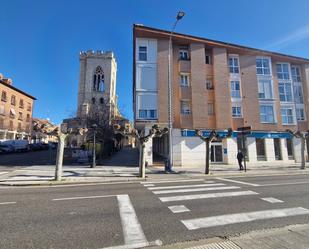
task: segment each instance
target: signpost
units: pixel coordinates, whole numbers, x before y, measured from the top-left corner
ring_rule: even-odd
[[[247,152],[246,143],[245,145],[246,140],[246,136],[251,134],[251,126],[247,126],[245,127],[240,127],[236,130],[240,131],[241,138],[242,144],[242,150],[244,157],[244,169],[246,173],[246,164]]]

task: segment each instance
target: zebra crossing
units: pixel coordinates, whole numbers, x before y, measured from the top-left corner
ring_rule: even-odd
[[[207,203],[208,199],[223,198],[231,198],[236,197],[243,198],[251,196],[255,197],[272,205],[270,209],[247,212],[224,214],[220,215],[201,217],[190,219],[180,219],[181,223],[189,230],[193,230],[234,224],[241,223],[251,222],[259,220],[263,220],[279,218],[302,215],[309,215],[309,209],[301,207],[284,208],[276,205],[284,203],[284,201],[268,196],[263,196],[256,191],[243,189],[245,186],[233,185],[238,182],[228,181],[224,181],[224,179],[209,180],[199,179],[184,179],[182,180],[163,181],[151,182],[145,182],[141,184],[150,191],[163,203],[168,204],[168,208],[171,212],[180,217],[182,213],[195,212],[187,207],[186,204],[189,205],[198,200],[203,200]],[[257,185],[252,187],[257,187]]]

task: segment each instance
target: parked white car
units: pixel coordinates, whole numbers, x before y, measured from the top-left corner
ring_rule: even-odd
[[[24,151],[29,151],[30,149],[29,142],[26,140],[7,140],[0,143],[3,145],[8,145],[13,147],[15,152]]]

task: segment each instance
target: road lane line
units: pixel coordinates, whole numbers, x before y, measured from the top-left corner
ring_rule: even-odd
[[[257,220],[264,220],[268,219],[285,217],[301,215],[309,214],[309,210],[305,208],[299,207],[295,207],[297,208],[276,209],[260,211],[243,213],[230,214],[201,218],[185,220],[180,220],[186,226],[188,230],[194,230],[202,228],[206,228],[226,225],[238,223],[242,223],[249,222]]]
[[[262,200],[272,203],[283,203],[284,201],[271,197],[266,197],[268,198],[261,198]]]
[[[138,219],[132,204],[128,195],[117,195],[117,197],[119,205],[119,209],[121,220],[123,230],[125,245],[141,244],[145,244],[148,243]]]
[[[182,185],[172,186],[156,187],[150,187],[147,189],[152,190],[160,190],[169,189],[186,188],[202,187],[213,186],[222,186],[226,184],[220,183],[215,183],[213,184],[204,184],[188,185]]]
[[[159,199],[163,202],[181,201],[185,200],[204,199],[211,198],[230,197],[235,196],[254,195],[258,195],[258,193],[251,191],[238,191],[234,192],[228,192],[212,193],[208,194],[190,195],[177,196],[163,197],[159,197]]]
[[[90,196],[76,197],[72,197],[62,198],[52,199],[52,201],[58,201],[73,200],[88,199],[104,198],[109,197],[114,197],[117,195],[105,195],[101,196]]]
[[[168,206],[169,209],[174,213],[178,213],[189,212],[190,210],[186,207],[183,205],[177,205],[175,206]]]
[[[149,181],[143,182],[140,183],[142,184],[153,184],[168,183],[183,182],[190,182],[205,181],[204,179],[181,179],[177,180],[171,180],[157,181],[147,182]]]
[[[3,202],[1,203],[0,204],[1,205],[7,205],[12,204],[16,204],[16,202]]]
[[[153,184],[144,184],[144,187],[152,187],[156,185]]]
[[[208,191],[221,190],[236,189],[240,189],[240,187],[236,186],[226,186],[224,187],[213,187],[203,188],[185,189],[167,190],[157,191],[153,191],[154,194],[162,194],[179,193],[196,192]]]
[[[234,180],[225,178],[221,178],[217,177],[216,179],[224,181],[236,183],[245,185],[254,186],[261,186],[258,184],[249,183],[247,182]]]

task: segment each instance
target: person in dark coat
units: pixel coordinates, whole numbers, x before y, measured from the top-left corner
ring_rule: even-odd
[[[239,170],[243,170],[243,167],[242,162],[244,158],[244,156],[241,150],[239,150],[237,154],[237,158],[239,166]]]

